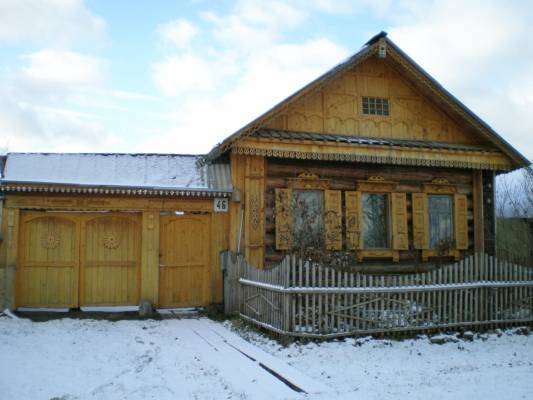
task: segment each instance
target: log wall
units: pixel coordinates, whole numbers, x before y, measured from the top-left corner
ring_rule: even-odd
[[[346,191],[355,189],[357,180],[366,180],[371,176],[380,175],[384,180],[397,183],[396,191],[407,193],[407,212],[409,231],[409,249],[413,249],[411,193],[420,191],[422,183],[427,183],[437,178],[445,179],[457,188],[457,192],[468,196],[468,229],[469,243],[468,250],[474,250],[474,212],[473,189],[473,172],[469,170],[434,168],[386,166],[371,164],[357,164],[353,163],[295,160],[269,158],[267,162],[265,186],[265,265],[272,265],[280,262],[283,257],[284,253],[276,250],[275,241],[275,188],[287,188],[288,179],[295,178],[302,173],[307,172],[317,175],[322,179],[328,180],[328,189]],[[412,261],[416,254],[411,250],[400,252],[400,261]],[[346,249],[346,242],[342,247]],[[343,231],[344,242],[346,237]]]

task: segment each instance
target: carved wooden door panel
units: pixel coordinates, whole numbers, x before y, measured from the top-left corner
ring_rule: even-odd
[[[78,307],[79,246],[79,221],[76,216],[67,214],[50,214],[35,212],[22,212],[21,217],[21,225],[19,253],[20,261],[16,277],[17,285],[16,301],[18,307]]]
[[[119,214],[88,215],[83,217],[82,226],[81,272],[80,277],[80,305],[102,306],[137,305],[139,301],[140,283],[140,250],[141,246],[140,225],[140,220],[137,215]]]
[[[205,215],[163,216],[160,222],[160,258],[159,281],[159,307],[191,307],[208,305],[210,301],[210,270],[209,266],[210,242],[210,231],[209,216]]]

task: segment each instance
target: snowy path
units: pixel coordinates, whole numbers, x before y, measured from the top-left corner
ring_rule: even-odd
[[[234,333],[207,319],[191,319],[155,321],[125,321],[115,322],[65,319],[36,323],[21,319],[17,321],[0,318],[0,398],[5,399],[115,399],[168,399],[183,398],[216,399],[222,398],[261,399],[295,399],[304,397],[261,366],[276,370],[294,385],[311,393],[325,392],[328,388],[261,350],[252,346]]]

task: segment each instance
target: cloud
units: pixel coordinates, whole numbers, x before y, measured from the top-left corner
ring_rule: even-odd
[[[191,22],[185,19],[176,19],[160,25],[157,28],[158,33],[163,40],[179,48],[185,48],[189,46],[193,38],[197,35],[199,31],[198,27]]]
[[[214,82],[214,72],[206,61],[199,56],[190,53],[168,56],[162,61],[153,65],[153,72],[155,84],[162,93],[168,96],[175,96],[183,92],[191,90],[195,90],[199,91],[206,90],[212,87]]]
[[[0,43],[13,44],[29,43],[38,44],[44,44],[48,46],[69,44],[76,40],[83,40],[101,38],[105,31],[106,24],[102,18],[94,15],[85,7],[82,0],[1,0],[0,5]]]
[[[108,62],[98,57],[71,51],[55,49],[43,49],[20,57],[24,64],[7,76],[0,88],[0,146],[7,147],[12,151],[105,151],[117,146],[122,141],[109,125],[109,120],[104,121],[103,115],[107,112],[113,112],[113,120],[120,121],[129,111],[122,106],[124,100],[139,102],[154,101],[154,97],[136,93],[109,88],[107,82]]]
[[[51,84],[63,84],[92,85],[101,83],[106,73],[106,62],[99,58],[70,51],[53,49],[43,49],[23,57],[29,61],[29,65],[22,68],[22,74],[24,78],[36,83]]]
[[[96,116],[85,113],[79,113],[66,109],[56,109],[48,107],[41,107],[4,98],[0,102],[0,130],[3,134],[0,140],[0,146],[12,151],[100,151],[104,148],[114,145],[117,141],[113,134],[98,121]]]
[[[493,0],[464,2],[459,0],[442,1],[404,1],[390,14],[394,16],[394,22],[388,30],[390,38],[449,90],[504,137],[528,157],[533,159],[533,122],[530,111],[532,106],[531,90],[533,86],[530,73],[533,69],[533,42],[529,39],[530,22],[533,18],[533,13],[529,3],[521,1],[511,3]]]
[[[280,2],[238,2],[229,14],[202,14],[207,26],[202,26],[202,35],[207,45],[198,44],[185,50],[175,48],[162,60],[154,64],[152,69],[154,82],[162,93],[171,97],[163,114],[162,126],[148,139],[139,145],[139,150],[161,151],[171,146],[178,152],[207,152],[214,144],[235,131],[347,56],[347,49],[323,37],[312,38],[291,43],[284,38],[286,33],[305,22],[307,14],[299,8]]]

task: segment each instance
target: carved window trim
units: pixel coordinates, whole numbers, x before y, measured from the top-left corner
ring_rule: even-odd
[[[343,236],[342,190],[330,189],[331,180],[327,179],[322,179],[316,174],[309,171],[305,171],[294,178],[288,178],[285,188],[277,188],[281,191],[288,191],[291,195],[290,201],[292,210],[293,195],[294,191],[316,191],[322,193],[322,216],[324,231],[324,245],[327,250],[342,250]],[[276,248],[280,250],[286,250],[292,243],[292,237],[295,233],[291,233],[291,240],[283,239],[283,234],[287,234],[287,227],[281,222],[276,228]],[[277,215],[282,213],[281,199],[278,199],[276,194],[276,203],[280,202],[280,208],[276,204]],[[294,217],[291,210],[291,218]],[[281,235],[279,240],[277,234]],[[291,221],[291,231],[293,221]]]
[[[423,183],[421,186],[421,192],[426,194],[427,196],[440,194],[452,196],[452,228],[454,240],[456,240],[457,219],[456,212],[456,195],[458,195],[458,190],[457,185],[444,178],[434,178],[431,182]],[[448,250],[443,254],[436,249],[431,248],[423,249],[421,251],[423,261],[428,261],[429,258],[436,257],[453,257],[457,262],[460,258],[461,254],[461,250],[457,248],[457,242],[455,247]],[[426,233],[429,247],[430,226],[427,226],[428,231]],[[428,206],[425,213],[427,213],[426,217],[429,221],[430,216],[429,213],[430,211]]]
[[[322,226],[324,230],[324,235],[326,235],[325,228],[326,224],[325,191],[329,189],[330,183],[330,179],[323,179],[318,175],[310,171],[304,171],[294,178],[287,178],[287,187],[291,192],[291,207],[293,207],[294,197],[294,191],[308,191],[313,192],[317,191],[322,192]],[[294,230],[294,225],[290,229]],[[294,237],[294,231],[291,233]],[[295,210],[293,210],[294,215]]]
[[[393,221],[392,209],[393,193],[395,193],[397,188],[397,183],[385,180],[383,176],[379,175],[374,175],[365,180],[358,180],[356,183],[356,190],[361,193],[361,203],[360,207],[361,213],[360,242],[360,246],[357,252],[358,261],[362,262],[366,259],[385,258],[391,258],[395,262],[399,262],[399,250],[393,249],[393,231],[392,227]],[[387,197],[388,206],[387,208],[388,238],[389,248],[363,248],[364,241],[363,212],[363,193],[385,194]]]

